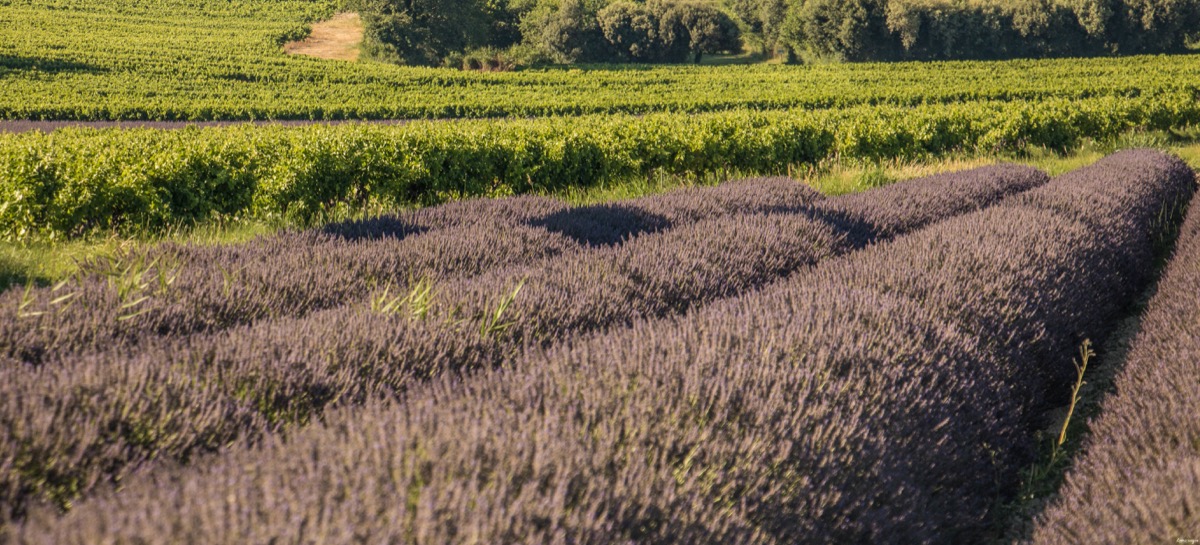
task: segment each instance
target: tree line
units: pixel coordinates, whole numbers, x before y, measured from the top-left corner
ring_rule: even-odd
[[[351,7],[361,12],[367,28],[366,53],[375,58],[402,64],[497,69],[526,64],[627,62],[650,63],[698,62],[707,54],[749,51],[768,57],[783,56],[788,62],[977,59],[1155,53],[1182,51],[1200,37],[1200,0],[351,0]]]

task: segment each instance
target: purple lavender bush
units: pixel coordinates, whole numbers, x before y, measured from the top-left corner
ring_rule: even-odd
[[[1038,519],[1031,542],[1039,544],[1094,543],[1170,543],[1200,537],[1200,503],[1195,492],[1200,488],[1200,417],[1194,403],[1200,372],[1200,243],[1200,207],[1192,205],[1183,226],[1175,252],[1147,308],[1122,370],[1115,379],[1115,393],[1104,400],[1100,414],[1092,421],[1083,454],[1068,473],[1059,497]]]
[[[1159,213],[1190,197],[1194,176],[1176,159],[1150,152],[1120,153],[994,207],[941,222],[925,229],[819,265],[770,286],[669,319],[637,321],[633,326],[526,351],[500,370],[464,377],[444,376],[399,395],[397,400],[336,409],[316,424],[284,437],[274,436],[180,468],[161,468],[128,479],[122,490],[100,493],[62,517],[50,509],[36,509],[14,533],[20,543],[132,542],[687,543],[922,543],[967,541],[981,533],[995,499],[1012,493],[1030,450],[1028,422],[1067,360],[1047,359],[1065,339],[1100,335],[1139,289],[1117,273],[1151,264],[1141,248],[1159,227]]]
[[[0,487],[16,494],[5,499],[19,515],[30,501],[50,501],[62,505],[106,480],[115,480],[154,458],[187,459],[240,437],[248,440],[307,420],[330,404],[358,405],[375,398],[399,395],[412,385],[444,373],[495,367],[505,362],[525,343],[542,344],[626,323],[678,313],[720,298],[746,292],[828,257],[852,249],[842,241],[848,237],[804,209],[798,213],[733,214],[637,237],[624,244],[581,252],[541,267],[518,268],[470,281],[433,285],[428,309],[421,311],[410,300],[386,313],[365,303],[317,311],[301,318],[284,317],[204,335],[146,340],[134,351],[119,347],[82,356],[60,357],[43,366],[16,366],[4,369],[0,388],[16,401],[0,408],[3,421],[12,422],[0,439],[17,460],[0,478]],[[1017,192],[1045,182],[1045,175],[1031,168],[1006,166],[928,178],[961,198],[957,207],[913,207],[929,222],[940,218],[929,210],[950,214],[973,207],[976,199]],[[203,401],[191,392],[159,391],[159,383],[204,390]],[[516,285],[522,286],[501,317],[496,312],[497,302],[512,294]],[[191,417],[210,424],[188,429]],[[958,186],[944,183],[957,176],[964,182]],[[71,411],[78,404],[87,404],[89,411]]]
[[[690,224],[730,214],[795,212],[822,199],[820,195],[806,186],[786,177],[768,177],[744,179],[709,187],[687,188],[660,195],[567,209],[536,219],[532,223],[566,235],[581,242],[593,245],[608,245],[615,244],[637,235]]]
[[[793,213],[719,215],[715,218],[691,223],[659,236],[640,236],[616,247],[567,256],[544,267],[499,269],[449,290],[461,296],[443,299],[444,313],[468,316],[486,316],[498,294],[521,285],[521,297],[512,303],[514,319],[507,333],[517,340],[543,340],[686,311],[690,307],[750,290],[832,255],[840,254],[871,240],[882,240],[992,203],[1005,196],[1043,184],[1048,177],[1034,169],[1010,164],[934,176],[902,183],[899,191],[887,190],[825,200]],[[883,203],[902,202],[900,213]],[[851,225],[844,221],[848,216],[858,220]]]
[[[130,349],[159,336],[175,337],[214,331],[266,319],[301,315],[363,299],[374,290],[407,285],[420,280],[435,282],[459,276],[469,276],[503,266],[535,263],[582,249],[576,242],[541,229],[515,225],[451,227],[403,239],[387,238],[358,242],[307,233],[277,235],[234,247],[165,246],[153,249],[154,255],[128,256],[122,263],[103,261],[84,266],[83,281],[26,293],[15,289],[0,295],[0,308],[7,315],[0,325],[0,352],[9,357],[36,365],[57,357],[68,357],[120,346]]]
[[[80,354],[115,345],[135,346],[148,335],[175,336],[220,330],[235,325],[282,316],[295,316],[362,298],[374,288],[473,276],[501,267],[529,266],[583,249],[579,242],[543,226],[547,218],[589,217],[593,226],[603,222],[590,216],[588,207],[572,208],[552,198],[526,196],[503,199],[472,199],[392,216],[332,225],[318,231],[275,235],[239,245],[213,247],[166,244],[117,260],[102,259],[85,264],[77,281],[28,293],[13,291],[0,295],[0,308],[12,312],[0,327],[0,349],[6,357],[38,364],[52,354]],[[716,215],[742,211],[795,209],[819,199],[819,194],[793,180],[769,179],[735,182],[712,188],[690,189],[625,202],[625,206],[645,208],[672,218],[674,226],[697,222],[704,213]],[[617,219],[608,218],[608,229],[623,228]]]

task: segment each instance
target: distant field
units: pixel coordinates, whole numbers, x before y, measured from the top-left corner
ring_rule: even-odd
[[[1108,141],[1130,132],[1194,135],[1199,121],[1200,56],[1190,55],[1032,61],[814,65],[662,66],[615,65],[486,73],[321,59],[284,52],[307,37],[312,24],[332,17],[341,3],[328,0],[164,0],[118,1],[6,0],[0,14],[0,237],[12,241],[103,233],[150,234],[220,218],[284,219],[303,223],[370,210],[431,204],[471,196],[555,192],[631,182],[661,175],[695,178],[733,172],[783,174],[831,161],[925,160],[945,155],[1022,153],[1037,148],[1066,151],[1084,141]],[[384,120],[399,126],[267,127],[220,125],[245,120],[305,126],[308,121]],[[218,126],[178,135],[166,130],[118,130],[110,127],[177,128],[188,121]],[[406,123],[412,119],[499,118],[449,123]],[[78,123],[101,131],[56,130]],[[33,129],[53,134],[3,134]]]
[[[863,106],[833,110],[589,116],[493,121],[416,122],[395,126],[354,124],[290,128],[243,126],[181,130],[68,129],[50,133],[0,134],[0,237],[14,241],[40,237],[70,237],[107,232],[134,234],[197,224],[216,218],[266,218],[311,225],[333,215],[428,204],[482,195],[536,194],[622,183],[664,174],[690,177],[734,171],[779,174],[808,169],[830,160],[875,161],[937,157],[949,154],[1015,152],[1037,148],[1067,150],[1086,140],[1111,140],[1136,129],[1161,131],[1200,124],[1200,107],[1189,94],[1162,97],[1058,99],[1035,102],[989,102],[911,107]]]
[[[983,100],[1011,101],[1093,97],[1098,95],[1141,96],[1178,91],[1195,92],[1200,78],[1200,55],[1032,61],[822,65],[806,66],[613,66],[492,73],[401,67],[373,62],[349,63],[286,55],[282,44],[304,36],[306,25],[331,15],[336,7],[329,1],[277,0],[254,1],[97,0],[84,3],[61,0],[9,0],[0,11],[0,119],[121,120],[362,119],[486,117],[600,113],[693,112],[732,109],[822,108],[866,104],[956,103]]]

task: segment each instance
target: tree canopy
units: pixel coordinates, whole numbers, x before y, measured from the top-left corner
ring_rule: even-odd
[[[1200,0],[354,0],[367,25],[367,52],[373,57],[407,64],[452,66],[474,52],[561,63],[629,62],[650,63],[699,62],[704,54],[742,52],[745,43],[753,43],[766,55],[786,55],[788,60],[837,60],[856,61],[996,58],[1125,54],[1183,51],[1200,37]]]

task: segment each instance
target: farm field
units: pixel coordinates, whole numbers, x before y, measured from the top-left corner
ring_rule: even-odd
[[[18,543],[313,540],[340,542],[339,534],[386,542],[418,534],[434,541],[609,542],[955,541],[986,534],[994,505],[1017,494],[1042,413],[1071,394],[1071,353],[1083,338],[1103,338],[1149,284],[1195,185],[1194,172],[1179,160],[1156,151],[1122,152],[1053,178],[1029,166],[997,165],[940,174],[839,197],[825,197],[787,178],[752,179],[603,204],[576,206],[541,197],[474,200],[217,247],[164,245],[118,260],[98,260],[61,285],[3,293],[5,471],[0,477]]]
[[[487,72],[391,65],[322,40],[364,22],[335,0],[0,0],[0,544],[346,543],[779,544],[804,543],[1173,543],[1200,539],[1200,419],[1191,406],[1200,359],[1200,207],[1193,205],[1200,155],[1200,54],[997,61],[709,65],[576,65]],[[304,42],[314,21],[342,25]],[[330,59],[288,54],[309,46]]]
[[[137,233],[202,223],[216,217],[280,218],[304,226],[330,214],[443,202],[463,197],[539,193],[609,184],[661,174],[692,176],[737,171],[775,175],[811,168],[831,159],[869,161],[930,158],[969,150],[1016,153],[1035,148],[1070,149],[1089,139],[1110,141],[1134,130],[1189,134],[1200,119],[1200,104],[1185,94],[1152,98],[1100,97],[1075,101],[1009,102],[903,107],[867,106],[833,110],[752,112],[743,110],[692,115],[667,114],[537,118],[529,120],[428,122],[383,127],[367,125],[205,128],[178,131],[150,129],[80,129],[0,135],[0,174],[8,181],[0,189],[0,236],[12,241],[38,237],[67,238],[98,232]]]
[[[11,286],[32,282],[44,285],[56,283],[78,272],[80,263],[97,258],[113,257],[140,247],[162,243],[210,245],[236,243],[296,226],[283,218],[249,218],[202,223],[197,226],[139,233],[122,236],[109,233],[66,239],[32,237],[13,241],[0,241],[0,291]],[[1047,150],[1037,150],[1027,155],[960,153],[929,159],[864,162],[855,160],[826,162],[793,172],[800,181],[828,197],[859,192],[903,180],[1004,162],[1015,162],[1032,166],[1054,175],[1090,164],[1117,149],[1152,146],[1170,150],[1194,168],[1200,168],[1200,145],[1183,142],[1173,144],[1161,134],[1131,134],[1112,142],[1085,144],[1064,154]],[[686,187],[714,185],[730,178],[755,176],[755,172],[735,170],[732,174],[721,171],[700,175],[655,175],[642,178],[622,179],[588,187],[568,186],[545,194],[574,205],[587,205],[651,195]],[[353,211],[350,217],[383,213],[383,209]],[[326,215],[316,222],[344,221],[347,217]]]
[[[1195,414],[1180,401],[1195,387],[1198,370],[1197,317],[1200,307],[1195,288],[1200,278],[1200,209],[1193,207],[1182,227],[1175,254],[1144,314],[1141,330],[1132,343],[1125,367],[1114,381],[1117,394],[1106,399],[1092,428],[1093,438],[1068,478],[1059,502],[1049,509],[1033,535],[1036,543],[1073,543],[1076,535],[1098,535],[1102,543],[1126,543],[1192,532],[1198,527],[1194,500],[1185,494],[1197,481],[1198,472],[1195,448],[1200,432]]]
[[[1199,56],[1188,54],[1115,58],[878,64],[702,66],[607,65],[489,73],[325,60],[285,54],[282,44],[305,36],[305,25],[334,13],[335,4],[321,1],[215,2],[68,2],[12,0],[0,14],[0,119],[0,126],[23,131],[32,121],[243,120],[358,120],[335,126],[229,126],[167,130],[66,129],[0,135],[0,236],[9,242],[68,239],[114,232],[121,236],[152,234],[232,219],[310,226],[329,219],[477,196],[550,193],[635,182],[656,176],[727,177],[732,173],[775,175],[802,172],[828,162],[930,161],[951,155],[1019,155],[1043,148],[1065,153],[1086,142],[1111,142],[1131,133],[1158,133],[1189,142],[1200,119],[1196,83]],[[360,123],[423,118],[440,120],[382,125]]]
[[[506,117],[608,113],[697,112],[745,108],[759,110],[830,108],[872,104],[904,105],[1106,97],[1146,97],[1183,92],[1195,94],[1200,73],[1200,56],[1186,55],[1028,61],[777,66],[603,66],[493,73],[402,67],[372,62],[333,62],[284,54],[282,44],[304,35],[305,25],[334,13],[334,3],[322,0],[208,1],[160,0],[131,3],[115,1],[9,0],[0,14],[0,119],[135,120],[360,119]]]

